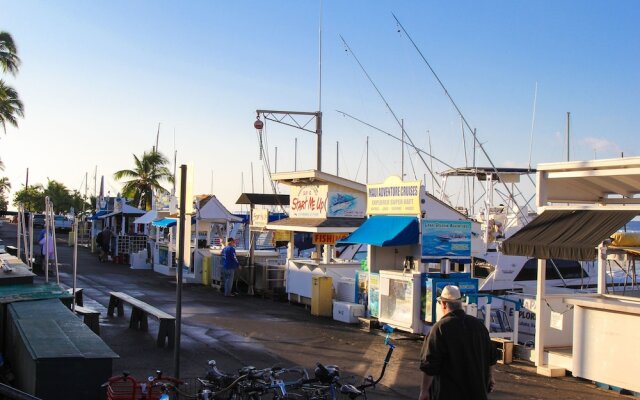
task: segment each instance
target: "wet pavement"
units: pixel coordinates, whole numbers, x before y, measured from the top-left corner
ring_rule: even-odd
[[[342,377],[378,376],[387,350],[382,332],[366,333],[357,327],[325,318],[311,316],[308,307],[244,294],[227,298],[216,289],[200,285],[183,285],[179,376],[192,383],[194,378],[205,374],[208,360],[215,359],[220,369],[230,371],[249,364],[261,368],[277,365],[284,367],[303,366],[312,372],[316,362],[339,365]],[[170,375],[175,373],[175,350],[156,347],[157,321],[149,317],[149,332],[142,332],[129,329],[130,308],[125,305],[125,317],[106,317],[110,291],[124,292],[171,314],[176,315],[176,288],[175,279],[147,270],[133,270],[127,265],[101,262],[87,248],[79,248],[77,287],[83,288],[84,306],[100,311],[101,338],[121,357],[113,363],[114,375],[126,370],[137,379],[142,379],[158,370]],[[497,365],[496,389],[489,399],[616,399],[629,397],[596,388],[594,383],[570,377],[552,379],[536,375],[531,363],[517,362],[508,366]],[[417,399],[421,375],[418,369],[421,338],[394,333],[396,348],[384,377],[375,390],[368,391],[369,399]],[[66,245],[66,235],[58,235],[59,261],[62,265],[59,276],[61,284],[72,287],[72,248]],[[16,226],[5,223],[0,229],[0,237],[6,245],[14,245]],[[42,282],[45,278],[38,276],[35,281]]]

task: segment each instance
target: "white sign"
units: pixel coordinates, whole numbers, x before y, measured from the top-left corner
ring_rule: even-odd
[[[550,321],[550,327],[554,329],[562,331],[563,327],[563,314],[558,312],[552,311],[551,310]]]
[[[268,221],[269,211],[266,209],[254,209],[252,212],[251,220],[251,224],[256,227],[262,227],[266,226]]]
[[[326,218],[327,214],[327,207],[328,185],[307,185],[305,186],[292,186],[290,196],[290,217],[295,218]]]

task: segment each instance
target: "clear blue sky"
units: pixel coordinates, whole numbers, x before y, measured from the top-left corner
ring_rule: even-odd
[[[195,193],[210,193],[213,174],[213,190],[231,210],[242,189],[251,192],[251,162],[254,170],[254,191],[262,192],[262,169],[254,125],[256,108],[313,111],[318,109],[318,51],[320,1],[29,1],[0,0],[0,28],[13,34],[23,63],[18,77],[4,76],[24,100],[26,117],[0,137],[0,156],[15,191],[23,185],[29,167],[31,184],[46,183],[48,176],[82,192],[85,173],[89,174],[89,192],[93,193],[93,174],[104,175],[112,195],[120,188],[111,175],[117,170],[133,167],[133,156],[151,148],[160,122],[160,150],[172,159],[176,148],[179,163],[192,162],[195,168]],[[342,34],[404,125],[415,144],[429,151],[429,137],[433,154],[455,166],[465,165],[459,116],[407,38],[398,29],[391,13],[395,13],[448,89],[497,166],[528,166],[535,86],[538,85],[531,164],[565,160],[566,112],[571,112],[571,158],[575,160],[640,155],[640,141],[635,123],[640,106],[640,1],[349,1],[323,0],[323,64],[322,109],[324,116],[323,171],[336,173],[336,142],[340,142],[339,175],[364,182],[365,137],[370,136],[370,181],[377,182],[392,174],[400,175],[401,144],[334,111],[342,110],[380,128],[398,134],[401,130],[338,36]],[[298,169],[311,169],[315,164],[315,135],[268,123],[266,131],[272,167],[276,145],[278,149],[278,172],[293,170],[294,139],[298,137]],[[427,172],[410,151],[418,180]],[[408,160],[404,168],[410,180],[415,176]],[[478,152],[478,165],[489,164]]]

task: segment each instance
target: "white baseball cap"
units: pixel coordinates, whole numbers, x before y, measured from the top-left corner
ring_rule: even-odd
[[[457,286],[451,285],[446,285],[442,290],[441,295],[436,299],[439,301],[455,302],[459,302],[462,300],[460,290]]]

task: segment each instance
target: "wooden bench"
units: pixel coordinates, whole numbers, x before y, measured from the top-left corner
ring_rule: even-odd
[[[131,304],[132,308],[129,328],[134,329],[148,331],[148,323],[147,316],[150,315],[159,320],[159,330],[157,338],[157,347],[164,347],[166,341],[168,341],[168,347],[173,349],[175,338],[175,317],[125,293],[119,292],[110,292],[110,299],[108,309],[108,316],[112,317],[116,308],[118,317],[124,316],[123,303]]]
[[[100,327],[99,322],[100,312],[86,307],[81,306],[76,304],[75,309],[75,313],[79,315],[83,316],[83,321],[92,331],[98,335],[100,335]]]
[[[83,289],[81,288],[76,288],[75,291],[75,301],[76,305],[83,306]],[[66,292],[70,294],[71,295],[73,295],[73,288],[68,288],[70,289],[66,289]]]

